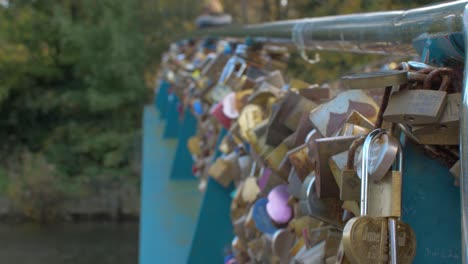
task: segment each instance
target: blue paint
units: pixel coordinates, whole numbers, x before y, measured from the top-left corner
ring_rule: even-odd
[[[230,208],[231,200],[230,193],[233,188],[225,188],[210,177],[208,181],[199,216],[195,234],[193,239],[188,262],[190,264],[216,264],[223,263],[226,254],[226,250],[230,248],[232,240],[234,237],[232,225],[230,217]]]
[[[197,120],[187,107],[184,112],[184,118],[178,132],[178,144],[174,160],[172,164],[172,168],[170,178],[174,180],[194,180],[196,179],[192,172],[192,168],[193,162],[192,157],[187,145],[189,138],[196,134],[197,124]]]
[[[402,217],[403,221],[411,225],[416,234],[417,242],[417,250],[414,264],[431,264],[442,263],[446,264],[457,263],[461,263],[461,228],[460,195],[459,188],[453,185],[453,177],[446,167],[442,165],[437,161],[424,155],[423,151],[420,146],[407,143],[404,149],[405,164],[404,165],[403,182]]]
[[[464,62],[464,56],[463,33],[456,33],[458,32],[450,34],[433,36],[423,35],[413,41],[413,46],[420,55],[424,62],[434,65],[445,65],[453,61],[460,62]]]
[[[169,181],[170,165],[176,149],[176,140],[162,140],[163,124],[157,117],[156,112],[153,106],[147,106],[144,111],[143,122],[143,155],[141,193],[140,240],[139,251],[139,264],[168,263],[186,263],[188,256],[202,197],[198,190],[196,181]]]
[[[170,88],[170,83],[164,80],[162,80],[161,79],[160,84],[157,94],[155,98],[155,106],[159,111],[161,117],[162,119],[164,115],[163,112],[165,111],[168,99],[168,92]]]
[[[177,138],[178,134],[179,121],[179,113],[177,108],[179,101],[179,100],[175,94],[170,94],[168,97],[168,102],[166,106],[165,113],[165,120],[167,121],[163,136],[165,138]]]
[[[234,236],[230,215],[231,198],[230,194],[234,189],[233,183],[227,188],[225,188],[210,177],[208,181],[199,216],[195,234],[192,243],[188,263],[193,264],[212,264],[223,263],[226,253],[225,249],[230,249],[232,240]],[[229,132],[223,128],[217,140],[216,149],[218,149],[223,137]],[[215,158],[220,156],[221,152],[217,151]]]

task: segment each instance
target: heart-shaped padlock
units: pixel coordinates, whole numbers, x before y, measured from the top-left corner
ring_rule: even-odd
[[[347,258],[354,264],[365,264],[388,263],[389,259],[388,230],[388,219],[384,218],[377,218],[365,216],[351,219],[346,225],[343,231],[343,242]],[[397,222],[397,245],[398,263],[411,263],[414,257],[416,248],[415,237],[414,232],[410,226],[402,222]]]

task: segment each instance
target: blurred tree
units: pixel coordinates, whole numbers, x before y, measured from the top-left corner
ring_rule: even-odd
[[[145,59],[143,35],[139,30],[136,0],[123,0],[119,1],[105,0],[96,1],[86,0],[78,2],[71,0],[56,1],[52,0],[12,0],[9,7],[0,9],[0,54],[9,54],[0,58],[0,74],[2,81],[0,85],[0,144],[12,148],[25,146],[32,152],[44,152],[50,163],[57,164],[59,173],[71,176],[85,174],[95,174],[110,173],[114,175],[128,174],[131,150],[134,146],[134,138],[139,133],[141,109],[146,97],[146,90],[143,76]]]

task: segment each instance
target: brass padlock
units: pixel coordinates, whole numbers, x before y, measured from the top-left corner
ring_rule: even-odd
[[[365,137],[361,137],[353,141],[348,151],[341,153],[330,158],[330,167],[332,170],[340,190],[340,199],[343,201],[356,201],[360,200],[360,180],[354,167],[355,159],[355,155],[357,150],[364,142]]]
[[[343,136],[362,135],[366,135],[368,134],[370,130],[374,129],[375,125],[368,119],[366,117],[355,111],[352,111],[348,116],[343,126],[338,133],[337,136]]]
[[[299,177],[302,182],[315,168],[314,164],[309,158],[308,152],[309,150],[306,144],[304,144],[300,146],[287,152],[287,156],[288,156],[290,162],[294,168],[296,173]]]
[[[459,145],[459,108],[461,101],[461,94],[459,93],[447,94],[447,101],[443,112],[437,124],[424,126],[424,125],[417,126],[417,125],[412,126],[412,132],[414,136],[418,138],[420,144],[433,145]]]
[[[283,142],[279,145],[271,152],[265,157],[265,161],[268,166],[276,172],[280,170],[280,166],[281,162],[286,155],[289,150],[285,144]]]
[[[259,125],[266,117],[264,112],[260,106],[255,104],[247,104],[242,110],[240,114],[237,122],[239,126],[240,135],[249,142],[256,142],[257,139],[255,134],[252,129]]]
[[[330,101],[317,107],[310,113],[309,118],[313,125],[322,136],[327,137],[334,136],[343,125],[347,117],[353,110],[358,112],[375,124],[378,112],[378,107],[374,100],[364,92],[360,90],[349,90],[341,93],[336,97]]]
[[[229,163],[223,159],[222,158],[218,158],[210,167],[208,171],[209,175],[214,179],[220,184],[225,187],[228,187],[229,185],[233,180],[233,176],[230,172],[229,174],[230,167]]]
[[[386,109],[383,115],[384,120],[394,123],[402,123],[410,125],[433,124],[437,123],[440,118],[446,103],[447,90],[451,81],[450,71],[448,71],[437,69],[428,74],[423,87],[427,89],[409,90],[404,90],[393,93]],[[438,90],[431,90],[431,82],[436,76],[441,76],[442,80],[441,84]]]
[[[313,147],[315,162],[316,187],[317,195],[321,198],[331,197],[338,198],[340,193],[339,189],[329,165],[329,160],[332,156],[342,152],[348,149],[354,140],[358,138],[358,136],[350,136],[346,137],[320,138],[314,140],[315,144],[315,147]]]
[[[353,218],[347,222],[343,231],[343,242],[345,254],[353,264],[374,263],[411,263],[415,255],[416,246],[416,242],[414,233],[410,226],[394,218],[376,217],[372,217],[368,216],[368,196],[369,176],[368,172],[370,149],[371,142],[386,132],[376,129],[368,135],[363,146],[362,155],[363,155],[361,168],[362,172],[361,187],[361,216]],[[398,162],[401,167],[402,164],[402,153],[400,150]]]

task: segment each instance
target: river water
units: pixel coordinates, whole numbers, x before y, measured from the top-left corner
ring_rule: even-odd
[[[94,222],[92,223],[69,223],[47,226],[42,226],[34,224],[8,225],[4,224],[0,224],[0,263],[23,264],[131,264],[138,263],[138,223],[125,223],[123,224]]]

